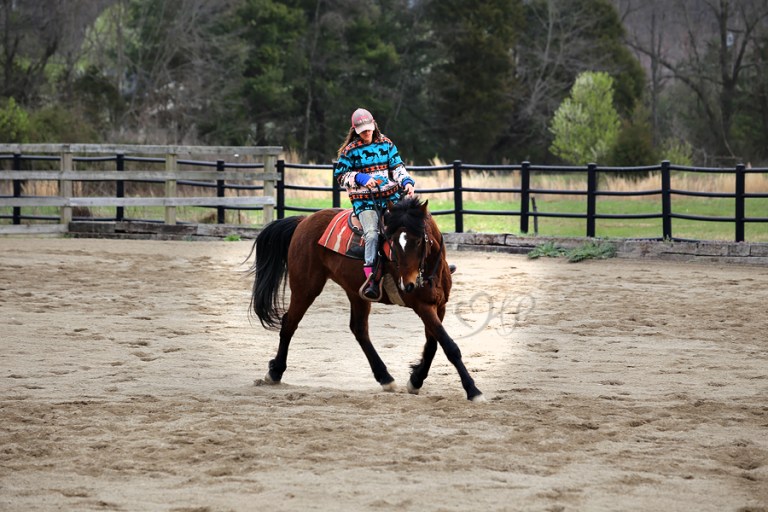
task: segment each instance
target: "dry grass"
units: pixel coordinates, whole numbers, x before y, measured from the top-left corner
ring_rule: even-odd
[[[733,174],[708,174],[681,172],[672,174],[672,188],[696,192],[718,192],[733,193],[736,187]],[[519,188],[521,181],[519,171],[464,171],[461,182],[465,188]],[[586,190],[586,173],[565,175],[538,171],[532,175],[531,186],[535,188],[558,190]],[[660,188],[660,176],[656,174],[637,180],[629,180],[620,177],[603,176],[600,183],[601,190],[616,191],[640,191]],[[288,169],[286,183],[295,185],[325,187],[332,186],[332,171],[328,169]],[[425,189],[453,188],[453,172],[449,170],[434,171],[413,171],[418,188]],[[106,183],[73,182],[75,196],[103,195],[108,197],[114,193],[114,185]],[[29,181],[24,184],[23,194],[29,196],[54,196],[58,194],[58,181]],[[746,174],[746,193],[768,193],[768,174]],[[162,186],[133,184],[131,193],[136,195],[163,196]],[[464,197],[470,199],[503,200],[510,198],[508,193],[485,193],[467,192]],[[287,191],[288,196],[327,198],[329,192],[317,191]],[[180,190],[192,195],[204,195],[212,190],[195,187],[185,187]],[[5,180],[0,183],[0,195],[12,195],[11,181]],[[444,192],[430,195],[439,199],[452,199],[452,192]]]
[[[717,192],[734,193],[735,182],[733,174],[711,174],[672,171],[672,188],[696,192]],[[477,170],[463,172],[462,183],[464,188],[505,189],[519,188],[521,183],[520,171]],[[535,171],[531,177],[531,187],[539,189],[577,191],[586,191],[586,172],[567,175],[544,171]],[[639,180],[631,180],[611,175],[601,175],[600,190],[629,192],[660,189],[660,173],[656,172]],[[321,187],[330,187],[333,182],[332,173],[330,169],[288,169],[286,173],[286,184]],[[453,189],[453,170],[425,171],[418,170],[412,172],[417,183],[417,189]],[[73,182],[74,194],[78,196],[114,196],[114,183]],[[59,194],[59,186],[57,181],[29,181],[24,184],[23,194],[29,196],[53,196]],[[164,194],[163,185],[126,183],[126,196],[141,196],[158,197]],[[502,192],[464,192],[465,200],[492,201],[510,201],[520,199],[518,194]],[[746,193],[768,193],[768,173],[746,175]],[[330,193],[326,191],[308,191],[286,190],[286,198],[305,198],[328,199]],[[192,187],[181,187],[178,193],[191,196],[203,196],[213,194],[212,189]],[[452,200],[453,192],[449,191],[429,193],[430,198]],[[11,181],[0,181],[0,195],[12,195]],[[300,158],[292,153],[285,153],[280,156],[288,162],[300,162]],[[573,199],[575,196],[551,194],[548,199]],[[644,196],[631,196],[624,199],[642,200]],[[432,166],[444,166],[445,162],[433,161]],[[89,168],[99,167],[92,163]]]
[[[716,193],[714,192],[731,193],[735,192],[735,178],[733,174],[708,174],[688,172],[673,172],[671,178],[671,186],[675,189],[697,192]],[[660,173],[654,173],[653,175],[634,181],[608,175],[601,183],[601,188],[605,190],[626,191],[656,189],[661,188]],[[750,193],[768,193],[768,174],[747,174],[745,178],[745,192]]]

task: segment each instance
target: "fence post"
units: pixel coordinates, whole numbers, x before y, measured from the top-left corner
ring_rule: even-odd
[[[663,231],[662,236],[663,240],[672,240],[671,194],[671,182],[670,163],[667,159],[661,162],[662,215],[662,227]]]
[[[521,167],[521,198],[520,221],[520,229],[521,233],[527,234],[529,230],[529,221],[530,183],[530,161],[523,161]]]
[[[455,233],[463,233],[463,198],[462,191],[463,193],[462,180],[462,162],[459,160],[454,160],[453,165],[455,212],[454,211],[455,219]]]
[[[222,204],[217,207],[217,224],[225,224],[225,208]],[[225,193],[224,180],[216,180],[216,187],[217,197],[221,198],[225,197]],[[225,164],[224,160],[219,159],[216,163],[217,172],[225,172]]]
[[[13,192],[13,197],[16,198],[21,197],[21,190],[22,180],[13,180],[12,184]],[[12,223],[19,226],[21,218],[21,207],[15,206],[17,207],[13,207],[12,214]],[[13,160],[13,170],[17,171],[21,171],[21,161],[22,161],[20,153],[14,153]]]
[[[276,164],[277,168],[277,173],[279,174],[279,178],[277,182],[276,198],[277,206],[277,219],[283,219],[285,216],[285,162],[283,159],[279,159]]]
[[[116,171],[121,172],[125,170],[125,156],[123,152],[116,153]],[[116,198],[124,198],[125,194],[124,181],[122,180],[116,180]],[[124,207],[120,206],[116,206],[116,221],[121,223],[124,219]]]
[[[72,181],[65,179],[61,179],[59,182],[59,193],[60,197],[67,199],[67,205],[60,208],[60,223],[67,225],[72,221],[72,207],[68,205],[73,195],[73,186]],[[73,157],[69,145],[62,145],[62,148],[60,158],[60,169],[62,173],[72,172],[73,168]]]
[[[586,236],[589,238],[595,238],[595,224],[597,189],[598,189],[597,166],[595,163],[589,163],[587,170],[588,175],[587,186],[587,225]]]
[[[177,181],[175,178],[175,174],[177,171],[177,154],[173,153],[168,153],[166,156],[166,162],[165,170],[169,173],[174,173],[174,179],[167,179],[165,182],[165,198],[173,198],[177,197]],[[176,225],[176,207],[166,205],[165,210],[165,223],[171,225]]]
[[[736,181],[735,186],[735,242],[743,242],[745,238],[744,230],[745,226],[745,168],[744,164],[737,164],[735,172],[735,177]]]
[[[276,173],[276,159],[277,155],[267,155],[264,160],[264,173]],[[275,197],[276,180],[270,179],[264,181],[263,194],[266,197]],[[265,204],[263,208],[263,220],[264,226],[274,220],[274,206]]]

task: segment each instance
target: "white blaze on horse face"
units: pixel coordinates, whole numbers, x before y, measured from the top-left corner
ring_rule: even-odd
[[[409,287],[413,288],[415,281],[418,276],[418,271],[414,271],[409,275],[400,275],[398,285],[401,290],[406,291]],[[407,250],[408,238],[407,234],[404,230],[397,239],[402,249],[403,254],[405,254]]]
[[[405,253],[407,242],[407,237],[405,232],[401,232],[400,236],[399,237],[399,242],[402,249],[403,253]],[[405,289],[405,285],[402,276],[400,276],[398,284],[399,289],[404,291]]]

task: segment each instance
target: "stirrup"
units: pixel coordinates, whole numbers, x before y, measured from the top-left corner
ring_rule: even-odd
[[[365,281],[359,290],[359,296],[363,299],[367,301],[376,302],[380,301],[382,297],[382,292],[381,288],[380,283],[375,280],[375,274],[371,274],[371,276],[367,279]]]

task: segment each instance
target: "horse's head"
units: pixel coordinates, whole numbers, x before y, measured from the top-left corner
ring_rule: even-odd
[[[432,220],[428,212],[428,201],[422,202],[417,198],[407,198],[388,209],[384,217],[385,229],[385,235],[392,247],[392,258],[396,268],[398,285],[401,290],[409,293],[423,284],[427,261],[434,242],[430,237],[428,225]]]

